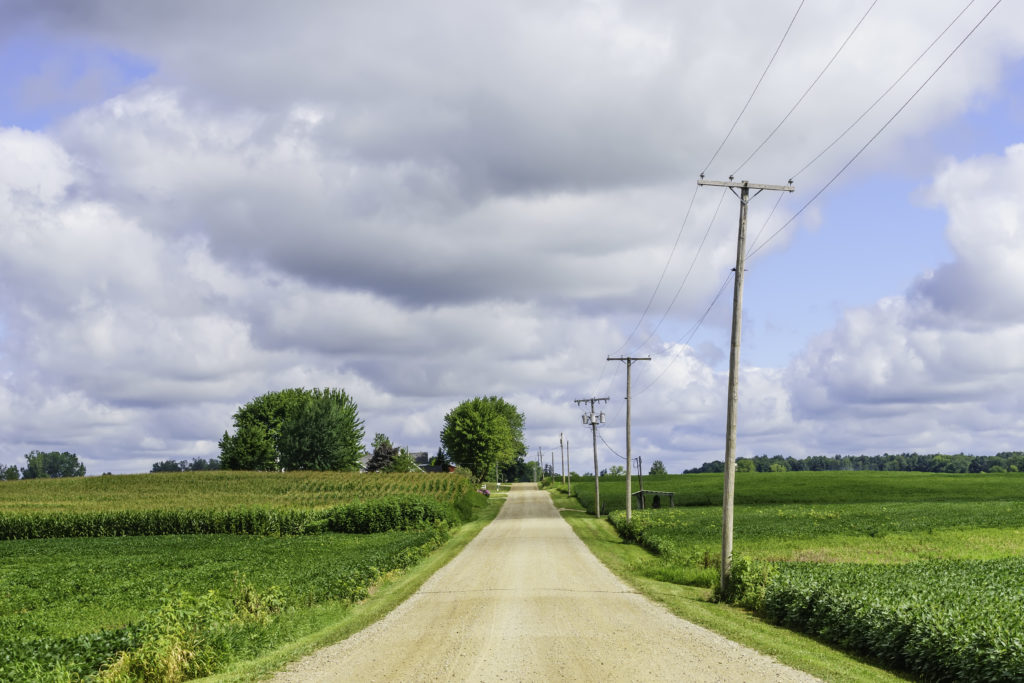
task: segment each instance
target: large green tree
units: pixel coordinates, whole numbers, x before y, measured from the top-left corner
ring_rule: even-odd
[[[481,481],[494,471],[494,466],[512,462],[518,457],[526,455],[526,447],[523,442],[524,415],[512,404],[499,397],[477,397],[465,401],[446,414],[440,437],[442,445],[451,461],[472,471],[477,480]]]
[[[279,442],[280,466],[286,470],[357,470],[363,453],[362,443],[364,436],[363,420],[359,419],[357,405],[343,390],[331,389],[313,389],[293,414],[283,423]]]
[[[28,466],[21,469],[23,479],[44,478],[58,478],[83,476],[87,473],[85,466],[79,462],[75,454],[67,452],[43,452],[35,450],[25,456]]]
[[[11,480],[11,481],[19,479],[19,474],[18,467],[13,465],[9,466],[0,464],[0,481],[7,480]]]
[[[649,475],[654,476],[660,475],[664,475],[668,474],[667,470],[664,464],[661,460],[656,460],[650,465]]]
[[[235,433],[230,436],[226,430],[219,444],[221,452],[221,465],[224,469],[274,471],[280,470],[280,442],[283,426],[309,397],[310,392],[303,388],[291,388],[283,390],[270,392],[256,397],[238,409],[233,416]]]

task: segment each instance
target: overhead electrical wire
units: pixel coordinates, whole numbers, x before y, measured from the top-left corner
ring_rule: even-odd
[[[795,111],[835,61],[875,6],[879,0],[873,0],[870,5],[822,69],[789,110],[764,139],[735,170],[732,175],[737,175],[770,140]]]
[[[704,168],[702,173],[706,173],[708,169],[715,160],[734,131],[737,125],[753,99],[779,52],[804,4],[805,0],[801,0],[773,54],[750,94],[750,95],[724,138]]]
[[[616,351],[616,354],[627,346],[640,327],[650,309],[663,282],[680,240],[695,201],[699,187],[697,187],[692,196],[674,243],[651,296],[633,328]],[[714,161],[734,131],[736,126],[749,106],[778,54],[804,4],[805,0],[801,0],[777,46],[746,102],[709,162],[705,166],[705,171]],[[681,285],[674,296],[669,308],[655,327],[655,331],[664,319],[682,290]],[[604,374],[603,369],[596,384],[600,385]],[[641,345],[646,344],[654,334],[653,331]],[[686,277],[693,268],[692,262]]]
[[[648,313],[659,290],[663,282],[668,269],[676,251],[684,229],[688,220],[700,186],[695,186],[693,193],[678,232],[674,243],[653,292],[633,329],[627,336],[625,340],[615,352],[618,353],[624,349],[637,331]]]
[[[698,258],[708,238],[712,228],[718,216],[727,192],[727,188],[722,188],[722,193],[714,212],[709,222],[706,230],[685,274],[683,279],[670,302],[657,323],[651,330],[645,339],[638,345],[643,348],[655,334],[668,315],[686,284],[696,264]]]
[[[704,322],[726,289],[727,286],[733,277],[733,273],[730,272],[701,316],[691,328],[676,342],[681,348],[677,350],[660,374],[637,392],[638,395],[644,393],[657,383],[667,372],[674,364],[681,354],[684,348],[689,345],[696,333],[702,326]]]
[[[987,19],[1003,0],[997,0],[988,11],[971,29],[947,55],[943,60],[910,96],[889,118],[832,177],[828,182],[824,185],[792,216],[760,245],[750,252],[750,258],[754,256],[790,225],[827,189],[850,167],[853,163],[888,127],[906,108],[924,88]]]
[[[943,30],[918,56],[886,90],[877,97],[872,104],[868,107],[840,134],[814,157],[798,170],[792,177],[796,178],[816,162],[842,139],[870,112],[896,87],[968,10],[977,0],[969,0],[962,10],[955,16]]]

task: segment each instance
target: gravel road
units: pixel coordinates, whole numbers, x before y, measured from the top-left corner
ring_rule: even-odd
[[[556,511],[547,492],[538,491],[533,484],[515,484],[499,515],[455,558],[429,579],[413,596],[380,621],[345,640],[291,664],[274,681],[580,681],[810,681],[816,679],[674,616],[625,585],[595,558]]]

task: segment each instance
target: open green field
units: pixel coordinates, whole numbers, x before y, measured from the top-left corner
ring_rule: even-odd
[[[459,505],[489,506],[470,481],[457,475],[366,475],[197,472],[34,481],[0,482],[0,521],[107,520],[121,517],[150,524],[145,530],[159,535],[96,536],[96,525],[64,525],[61,536],[80,530],[85,537],[47,537],[0,541],[0,681],[104,679],[117,680],[182,680],[215,672],[311,637],[344,617],[352,606],[444,545],[465,515],[455,514]],[[288,527],[266,527],[240,534],[176,534],[158,526],[202,516],[215,509],[228,509],[231,515],[261,519],[322,519],[324,525],[288,533]],[[364,533],[336,533],[326,530],[339,524]]]
[[[913,472],[840,471],[836,472],[791,472],[775,473],[741,472],[736,474],[735,501],[737,505],[820,503],[827,504],[910,501],[933,502],[1011,500],[1024,501],[1024,473],[952,474]],[[675,506],[722,506],[723,474],[704,474],[643,476],[644,489],[675,492]],[[599,478],[603,512],[625,508],[625,476]],[[588,512],[593,513],[594,493],[593,477],[573,478],[573,493]],[[632,479],[632,491],[639,491],[639,479],[635,475]]]
[[[1024,527],[1024,474],[946,474],[890,472],[740,473],[736,485],[733,580],[729,593],[720,598],[749,609],[771,623],[781,624],[928,680],[1021,680],[1024,676]],[[656,552],[656,556],[631,567],[633,572],[657,580],[704,587],[717,586],[721,533],[721,474],[645,478],[645,488],[675,492],[686,507],[637,511],[628,522],[623,511],[625,481],[602,483],[602,507],[612,508],[609,518],[623,537]],[[592,507],[593,489],[576,480],[573,490]]]
[[[378,474],[368,475],[350,472],[257,472],[212,471],[21,480],[0,482],[0,512],[40,512],[172,509],[218,509],[238,507],[303,508],[325,507],[391,495],[426,495],[451,503],[476,489],[468,478],[436,473]]]

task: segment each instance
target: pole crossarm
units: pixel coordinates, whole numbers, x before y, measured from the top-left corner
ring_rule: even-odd
[[[731,179],[727,181],[716,181],[706,180],[702,178],[697,181],[698,186],[714,186],[734,188],[746,188],[750,189],[794,192],[795,188],[791,182],[787,185],[779,185],[752,183],[745,181],[735,181]]]

